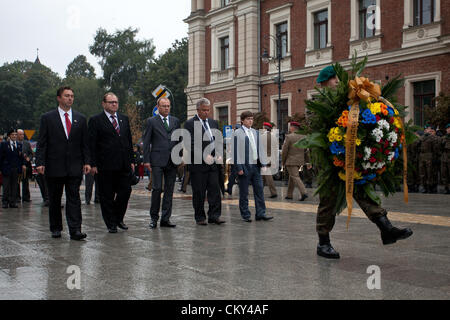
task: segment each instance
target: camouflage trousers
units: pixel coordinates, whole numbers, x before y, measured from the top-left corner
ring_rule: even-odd
[[[445,161],[442,160],[441,163],[441,177],[442,183],[446,188],[446,190],[448,190],[450,186],[450,162],[449,160]]]
[[[334,209],[336,202],[336,193],[332,193],[329,197],[325,197],[319,196],[319,205],[317,213],[316,230],[319,235],[326,235],[331,232],[335,224],[336,214]],[[355,191],[353,196],[356,201],[360,207],[369,219],[373,222],[379,217],[387,215],[387,211],[379,205],[365,195],[364,191]]]
[[[432,154],[423,154],[422,156],[421,154],[421,158],[419,161],[419,170],[420,178],[421,182],[424,187],[428,186],[432,186],[437,184],[437,171],[434,165],[433,164],[432,158]]]

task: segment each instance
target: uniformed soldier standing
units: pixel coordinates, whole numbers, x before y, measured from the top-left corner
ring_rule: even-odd
[[[300,201],[304,201],[308,197],[306,189],[299,175],[299,170],[301,166],[305,164],[305,149],[298,148],[293,145],[304,137],[303,136],[295,132],[299,129],[300,125],[299,123],[294,121],[289,123],[290,124],[289,129],[290,133],[286,135],[286,137],[282,147],[282,163],[283,167],[285,167],[289,174],[289,180],[286,199],[293,199],[293,192],[297,186],[300,192]]]
[[[419,152],[421,137],[416,131],[415,135],[420,139],[415,140],[413,143],[409,145],[407,149],[408,163],[408,173],[407,180],[408,188],[409,192],[419,192],[420,181],[419,168]]]
[[[270,158],[272,154],[271,144],[272,138],[271,129],[272,131],[273,126],[268,122],[264,122],[263,125],[263,129],[265,129],[264,135],[261,137],[266,139],[267,145],[266,143],[267,151],[267,157]],[[270,174],[264,174],[262,175],[263,181],[263,185],[268,186],[271,194],[270,198],[276,198],[277,196],[277,190],[274,183],[273,176]],[[279,150],[274,150],[274,152],[278,151]]]
[[[317,214],[316,230],[319,237],[319,243],[317,247],[317,255],[331,259],[339,259],[340,255],[331,245],[329,234],[333,229],[337,212],[336,213],[335,207],[337,199],[337,192],[334,185],[329,186],[331,192],[326,197],[319,194],[319,204]],[[392,244],[401,239],[405,239],[411,236],[413,232],[408,228],[400,229],[393,226],[387,217],[387,211],[370,198],[360,189],[356,189],[353,195],[354,198],[367,217],[374,223],[375,223],[381,232],[381,237],[384,245]],[[338,83],[337,76],[333,66],[328,66],[320,72],[317,82],[323,87],[328,87],[335,88]]]
[[[425,125],[425,133],[420,142],[419,167],[420,178],[423,188],[424,188],[423,193],[435,193],[437,188],[437,171],[434,167],[434,163],[436,163],[436,158],[439,153],[439,139],[436,135],[434,128],[430,125]]]
[[[442,184],[444,185],[446,194],[450,194],[450,123],[446,125],[446,135],[441,138],[441,176]]]

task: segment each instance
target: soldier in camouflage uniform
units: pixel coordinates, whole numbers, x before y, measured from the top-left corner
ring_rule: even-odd
[[[420,178],[423,188],[424,188],[423,193],[434,193],[436,187],[437,190],[437,171],[435,167],[436,159],[439,153],[439,139],[436,135],[434,128],[430,125],[425,125],[425,133],[420,142],[419,155],[419,170]]]
[[[420,139],[421,137],[418,132],[415,133],[418,139],[408,146],[407,150],[408,162],[408,175],[407,179],[408,189],[411,192],[419,192],[420,181],[419,168],[419,157]]]
[[[441,176],[442,184],[444,185],[446,194],[450,194],[450,123],[446,125],[446,135],[442,137],[441,138]]]
[[[329,234],[332,230],[334,226],[337,212],[336,211],[337,193],[336,186],[330,185],[330,192],[328,196],[322,196],[319,192],[319,204],[317,213],[316,228],[319,238],[319,243],[317,247],[317,254],[325,258],[332,259],[340,259],[339,253],[332,247]],[[400,229],[393,226],[387,217],[387,211],[367,196],[364,191],[359,188],[354,191],[353,197],[370,221],[377,225],[381,233],[382,243],[386,245],[394,243],[398,240],[405,239],[409,237],[413,234],[412,230],[408,228]],[[323,87],[329,87],[334,88],[338,85],[338,80],[333,66],[328,66],[320,72],[317,82]]]

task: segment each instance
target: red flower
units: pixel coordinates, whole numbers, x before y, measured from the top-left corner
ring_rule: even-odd
[[[378,151],[377,150],[376,148],[371,148],[371,153],[374,154]]]
[[[376,114],[376,118],[377,122],[381,120],[381,117],[377,115]]]
[[[394,118],[392,117],[390,117],[389,122],[391,124],[395,123],[394,122]]]
[[[390,152],[387,148],[384,152],[385,155],[389,155]]]
[[[369,160],[371,163],[375,163],[376,161],[377,160],[373,157],[372,156]]]
[[[357,153],[357,157],[361,159],[363,156],[361,153]]]

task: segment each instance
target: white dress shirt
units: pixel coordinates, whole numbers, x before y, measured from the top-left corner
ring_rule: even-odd
[[[164,116],[160,115],[162,121],[164,124],[164,118],[166,119],[168,127],[170,127],[169,120],[169,114],[167,117],[162,117]]]
[[[58,109],[60,116],[65,132],[67,139],[69,138],[67,130],[65,114],[67,112],[62,109],[63,108],[58,107]],[[68,112],[67,111],[68,115],[70,121],[72,125],[73,124],[72,113],[72,109],[71,108]]]
[[[247,128],[246,126],[242,126],[242,127],[244,130],[249,139],[251,148],[252,150],[253,160],[257,160],[257,148],[255,138],[251,128]]]
[[[120,127],[117,113],[112,114],[108,113],[105,109],[104,111],[107,117],[111,123],[112,125],[113,121],[114,120],[110,117],[113,116],[114,116],[116,120],[118,128],[120,131]]]

